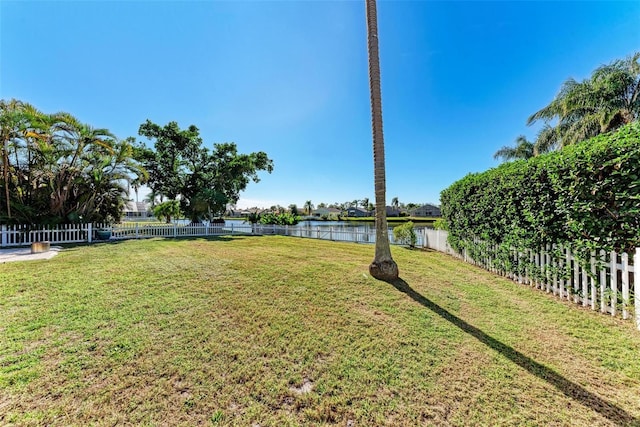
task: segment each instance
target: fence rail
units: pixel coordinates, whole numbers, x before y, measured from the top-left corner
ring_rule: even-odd
[[[588,262],[581,262],[567,247],[549,246],[536,251],[513,252],[508,255],[508,262],[499,261],[495,248],[490,248],[475,259],[466,251],[458,254],[447,242],[448,233],[444,230],[417,229],[417,246],[432,249],[455,256],[493,272],[511,278],[519,283],[543,290],[564,300],[624,319],[635,318],[636,326],[640,329],[640,290],[640,247],[632,254],[600,251],[592,254]],[[284,226],[252,224],[199,224],[195,225],[123,223],[111,226],[99,224],[83,224],[61,225],[55,227],[17,226],[0,226],[0,247],[24,246],[36,242],[48,241],[54,244],[93,242],[101,239],[138,239],[158,237],[200,237],[243,234],[248,235],[278,235],[362,243],[375,243],[375,229],[371,227]],[[391,245],[396,243],[390,231],[389,236]]]

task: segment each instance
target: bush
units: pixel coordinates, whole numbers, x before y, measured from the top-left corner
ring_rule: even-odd
[[[296,225],[298,222],[298,218],[290,213],[286,212],[287,213],[281,213],[277,214],[273,213],[266,213],[259,218],[259,223],[267,225]]]
[[[395,240],[404,245],[408,245],[409,247],[414,248],[417,242],[417,236],[415,232],[413,222],[410,221],[398,226],[393,228],[393,235]]]
[[[448,223],[450,244],[457,249],[472,249],[470,242],[477,238],[487,243],[500,245],[504,248],[534,249],[546,244],[568,244],[576,251],[588,252],[593,249],[627,251],[640,246],[640,176],[636,168],[640,161],[640,124],[636,122],[613,133],[603,134],[578,144],[566,147],[562,150],[525,160],[506,163],[482,173],[471,174],[453,184],[441,193],[443,219]]]
[[[181,213],[179,201],[175,200],[171,200],[163,202],[157,205],[153,208],[153,213],[155,217],[159,220],[166,219],[166,223],[170,223],[172,218],[178,217]]]
[[[448,226],[447,221],[443,218],[438,218],[438,219],[434,221],[433,226],[434,229],[439,230],[448,230]]]

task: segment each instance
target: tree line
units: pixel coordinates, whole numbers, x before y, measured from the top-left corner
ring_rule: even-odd
[[[0,101],[0,144],[2,160],[0,178],[0,224],[52,224],[83,222],[116,222],[122,218],[124,205],[128,200],[130,186],[136,190],[143,185],[149,186],[156,197],[178,206],[193,222],[222,215],[228,203],[235,203],[250,181],[259,182],[258,171],[273,171],[273,163],[264,152],[241,154],[234,143],[213,144],[213,149],[204,148],[198,128],[192,125],[182,131],[174,121],[162,127],[148,120],[139,127],[138,134],[154,141],[153,147],[148,147],[134,137],[119,139],[106,128],[95,128],[66,112],[44,113],[29,103],[14,99]]]

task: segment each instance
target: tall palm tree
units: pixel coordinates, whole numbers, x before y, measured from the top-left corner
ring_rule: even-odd
[[[9,174],[10,166],[9,162],[10,144],[19,136],[20,124],[23,120],[23,116],[22,111],[24,107],[23,102],[13,99],[10,101],[0,101],[0,120],[1,130],[0,137],[2,144],[2,156],[3,184],[5,192],[5,198],[7,217],[10,220],[12,216],[11,210],[10,187],[10,179]]]
[[[307,215],[311,215],[313,207],[311,200],[307,200],[304,205],[304,207],[307,213]]]
[[[38,147],[42,141],[48,139],[46,132],[47,123],[49,116],[44,114],[31,105],[15,99],[8,101],[0,100],[0,138],[2,149],[2,175],[6,212],[6,218],[12,221],[12,203],[17,202],[22,204],[24,196],[31,192],[33,184],[29,176],[36,152],[33,148]],[[13,165],[9,158],[11,154],[13,158]],[[9,187],[15,187],[12,192]]]
[[[399,275],[398,267],[391,255],[388,234],[388,229],[386,217],[386,184],[382,112],[379,54],[378,47],[378,38],[376,0],[365,0],[367,25],[370,91],[372,118],[374,167],[374,176],[376,207],[375,221],[376,233],[375,256],[369,267],[370,274],[377,279],[388,281],[396,280]]]
[[[528,120],[529,126],[541,119],[549,126],[541,131],[542,143],[561,147],[582,141],[602,133],[608,132],[640,118],[640,51],[623,60],[618,60],[596,69],[589,78],[579,82],[571,78],[564,82],[559,93],[550,104],[532,115]],[[554,122],[554,127],[549,123]]]

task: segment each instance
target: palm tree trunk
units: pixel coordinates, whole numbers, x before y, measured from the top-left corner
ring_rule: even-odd
[[[392,258],[390,249],[386,216],[386,185],[382,111],[379,56],[378,49],[378,38],[377,23],[376,0],[366,0],[366,11],[368,35],[368,48],[370,91],[372,118],[375,190],[376,208],[375,219],[376,233],[375,256],[369,267],[370,274],[380,280],[391,281],[397,279],[399,274],[397,265]]]
[[[5,191],[6,203],[7,215],[8,219],[11,219],[11,205],[10,201],[9,180],[8,172],[9,170],[9,165],[8,158],[9,154],[8,149],[9,149],[8,144],[8,139],[6,139],[3,144],[3,175]]]

